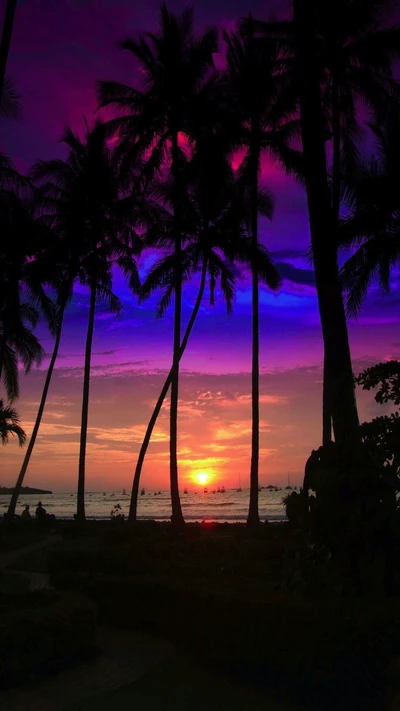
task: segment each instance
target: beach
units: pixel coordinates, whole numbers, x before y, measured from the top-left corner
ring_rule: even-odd
[[[238,523],[246,521],[249,501],[249,491],[244,489],[242,491],[228,490],[224,493],[217,493],[189,490],[187,494],[182,492],[181,499],[184,517],[187,522],[208,521]],[[61,519],[72,519],[76,511],[76,493],[54,493],[46,495],[21,495],[15,512],[20,515],[25,505],[29,504],[33,516],[39,499],[40,498],[47,512]],[[86,492],[86,514],[88,519],[109,519],[116,505],[121,505],[121,510],[116,511],[127,516],[129,511],[130,493],[128,489],[125,495],[121,492]],[[159,492],[147,491],[138,499],[138,519],[162,521],[169,519],[171,514],[170,496],[168,491]],[[275,491],[263,489],[259,492],[260,520],[281,521],[286,519],[282,499],[286,491],[282,489]],[[6,511],[10,499],[10,495],[2,495],[0,499],[0,510]]]

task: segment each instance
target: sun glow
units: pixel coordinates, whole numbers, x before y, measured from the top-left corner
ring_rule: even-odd
[[[210,478],[210,474],[208,472],[202,471],[200,472],[196,472],[194,476],[195,480],[201,485],[205,485],[209,482]]]

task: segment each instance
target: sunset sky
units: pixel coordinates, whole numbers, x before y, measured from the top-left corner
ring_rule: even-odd
[[[131,56],[120,52],[115,44],[123,35],[157,28],[159,0],[92,0],[91,6],[85,6],[77,0],[19,0],[8,69],[21,95],[23,118],[19,123],[0,122],[0,150],[6,152],[21,171],[26,171],[34,160],[66,155],[58,141],[66,124],[82,133],[84,114],[90,120],[96,107],[95,79],[113,79],[137,84],[140,78]],[[278,296],[262,289],[260,310],[261,350],[261,429],[260,484],[286,482],[289,471],[293,482],[300,482],[307,455],[320,444],[321,415],[322,347],[313,272],[305,254],[310,244],[304,190],[265,160],[262,178],[276,196],[276,211],[273,223],[261,222],[261,240],[267,245],[285,281]],[[211,471],[216,485],[237,486],[239,473],[243,488],[247,485],[250,457],[251,399],[250,394],[251,338],[250,323],[251,293],[249,277],[244,272],[238,284],[233,315],[227,317],[221,298],[212,309],[205,301],[182,364],[179,418],[179,455],[182,486],[189,486],[196,471]],[[129,293],[120,276],[116,275],[115,290],[124,303],[124,314],[117,318],[99,307],[95,328],[87,459],[87,490],[130,488],[138,449],[154,404],[170,364],[172,348],[172,310],[159,322],[155,316],[155,299],[139,306]],[[42,426],[25,484],[49,487],[56,491],[74,491],[77,477],[84,346],[88,311],[88,295],[79,287],[67,315],[60,356]],[[390,298],[373,289],[358,322],[349,324],[355,372],[382,359],[400,357],[399,296],[395,283]],[[265,18],[272,12],[286,12],[288,3],[268,0],[194,0],[190,3],[174,0],[168,6],[175,10],[187,4],[194,5],[199,28],[211,23],[221,27],[233,26],[234,20],[248,13]],[[166,402],[145,463],[143,483],[149,488],[168,488],[168,406]],[[21,396],[17,406],[27,433],[31,432],[49,358],[39,368],[21,380]],[[13,484],[24,453],[14,441],[2,450],[0,484]],[[369,419],[384,409],[376,405],[371,394],[359,395],[361,420]],[[186,321],[195,298],[198,281],[194,280],[184,291],[184,314]],[[144,275],[154,256],[147,253],[142,258],[141,271]],[[51,353],[52,343],[44,329],[40,331],[47,353]],[[1,23],[6,0],[0,0]]]

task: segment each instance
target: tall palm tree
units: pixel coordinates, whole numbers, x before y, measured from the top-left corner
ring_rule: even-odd
[[[9,440],[9,436],[12,435],[17,437],[20,447],[25,443],[26,437],[25,433],[20,425],[20,420],[17,412],[13,408],[4,405],[4,401],[0,399],[0,439],[3,445],[7,444]]]
[[[25,455],[9,505],[7,512],[7,518],[13,518],[15,514],[15,510],[31,457],[36,441],[42,419],[50,385],[54,369],[58,355],[61,338],[65,310],[68,302],[73,294],[64,295],[62,292],[61,297],[56,318],[57,323],[53,350],[47,372],[40,402],[35,422]]]
[[[9,51],[10,47],[14,23],[15,13],[17,4],[17,0],[7,0],[6,9],[3,24],[0,45],[0,105],[2,99]]]
[[[363,133],[359,118],[359,105],[361,104],[376,115],[382,113],[395,84],[393,73],[394,61],[400,56],[400,30],[393,23],[393,0],[337,0],[318,4],[317,21],[321,61],[323,69],[323,99],[330,128],[332,154],[331,173],[332,204],[336,229],[339,225],[342,185],[346,175],[352,172],[359,158],[359,148]],[[324,377],[323,444],[328,444],[331,439],[331,417],[329,403],[329,377]]]
[[[73,283],[77,276],[77,255],[72,256],[70,250],[65,248],[62,235],[57,235],[51,226],[55,216],[47,214],[48,206],[48,190],[35,189],[35,212],[34,229],[41,237],[41,243],[35,254],[35,258],[24,265],[24,270],[21,275],[25,286],[31,295],[36,295],[36,302],[46,305],[45,316],[50,332],[55,338],[54,345],[34,426],[25,455],[9,505],[7,515],[10,519],[14,517],[17,503],[38,434],[60,345],[65,309],[72,295]],[[49,300],[44,291],[45,285],[57,291],[57,300],[56,304]]]
[[[70,128],[66,129],[63,139],[69,150],[67,160],[56,160],[37,163],[32,173],[41,186],[41,199],[52,227],[63,241],[63,246],[69,256],[67,267],[71,286],[76,274],[80,283],[88,288],[90,296],[85,354],[78,479],[77,520],[81,523],[85,521],[85,471],[89,402],[91,357],[96,305],[99,299],[113,312],[118,312],[121,308],[120,300],[112,293],[112,271],[114,264],[122,270],[132,290],[138,292],[139,282],[135,258],[139,249],[139,244],[134,228],[136,202],[131,193],[133,176],[121,176],[118,159],[108,146],[107,136],[102,123],[98,121],[91,132],[88,127],[83,141]]]
[[[281,140],[281,128],[284,120],[288,120],[288,114],[297,106],[288,104],[283,87],[278,84],[276,42],[260,42],[256,36],[254,25],[248,22],[241,22],[237,31],[232,32],[224,31],[223,35],[227,48],[227,80],[231,95],[232,108],[239,122],[237,135],[232,138],[235,147],[245,148],[246,152],[241,171],[246,188],[250,209],[250,221],[249,225],[252,241],[251,273],[252,277],[252,437],[250,479],[250,499],[247,523],[251,526],[259,525],[258,495],[259,485],[259,288],[258,257],[259,179],[262,154],[267,151],[276,157]],[[278,288],[280,281],[278,275],[271,272],[269,286]],[[271,220],[273,211],[273,199],[269,196],[269,208],[265,214]]]
[[[350,352],[346,320],[338,272],[337,243],[337,234],[330,192],[325,148],[326,126],[323,103],[317,27],[317,1],[313,0],[307,3],[300,0],[293,0],[296,59],[296,78],[299,97],[301,132],[305,169],[305,177],[313,258],[319,307],[325,350],[325,371],[329,381],[330,401],[335,438],[338,445],[351,449],[359,443],[359,423],[355,396]]]
[[[227,305],[227,311],[231,311],[234,292],[235,272],[234,262],[249,266],[252,261],[252,245],[246,231],[250,218],[248,195],[243,189],[242,177],[235,174],[229,160],[230,144],[229,135],[215,131],[214,124],[207,126],[203,122],[191,160],[186,163],[183,175],[186,192],[182,205],[182,231],[184,244],[182,252],[182,272],[184,281],[189,280],[194,272],[200,269],[201,273],[198,294],[179,350],[179,360],[184,353],[201,305],[209,276],[210,302],[214,302],[215,289],[218,279]],[[161,289],[163,293],[157,315],[162,316],[169,303],[175,288],[175,261],[173,255],[168,255],[157,263],[150,272],[141,289],[142,298],[146,298],[155,290]],[[152,414],[139,454],[133,483],[129,521],[135,524],[141,471],[153,429],[172,380],[173,370],[172,365]],[[160,227],[160,219],[148,236],[148,243],[164,248],[173,244],[172,190],[171,181],[166,180],[158,189],[158,197],[165,206],[164,219]],[[267,283],[275,285],[277,276],[266,250],[258,244],[257,249],[257,263],[259,276]],[[259,200],[259,212],[269,213],[271,208],[270,195],[260,191]]]
[[[341,226],[340,233],[340,242],[342,247],[358,248],[346,262],[341,272],[344,288],[348,291],[347,308],[349,315],[357,317],[370,285],[376,280],[384,291],[390,292],[390,279],[393,268],[400,262],[400,198],[397,186],[398,181],[397,176],[400,157],[400,110],[396,99],[382,124],[371,125],[375,140],[375,155],[364,159],[360,163],[346,187],[345,200],[347,207],[347,215]]]
[[[54,304],[45,291],[44,283],[51,280],[51,264],[46,271],[43,267],[42,254],[48,243],[48,233],[34,219],[32,202],[19,196],[16,191],[0,189],[0,226],[2,237],[0,252],[0,376],[5,382],[8,397],[11,401],[19,395],[18,361],[22,361],[27,373],[34,363],[39,363],[43,354],[43,350],[32,330],[37,324],[40,312],[45,318],[51,330],[54,324]],[[11,169],[11,181],[14,180]],[[10,170],[6,167],[6,174]]]
[[[257,23],[263,33],[278,39],[282,63],[293,74],[295,88],[300,89],[297,35],[303,39],[303,47],[306,52],[306,41],[298,23],[311,21],[314,57],[308,61],[313,64],[315,95],[319,84],[319,104],[323,104],[324,120],[316,117],[315,112],[310,110],[307,115],[310,122],[314,121],[314,128],[319,128],[326,144],[331,143],[331,157],[329,175],[331,189],[332,211],[330,218],[338,231],[341,187],[347,173],[352,171],[357,162],[362,134],[359,106],[363,104],[370,111],[384,113],[388,95],[396,86],[393,76],[393,63],[400,55],[400,28],[393,24],[394,4],[391,0],[329,0],[323,3],[312,0],[308,3],[293,2],[295,21],[280,23]],[[326,352],[324,365],[323,430],[323,443],[331,441],[331,424],[332,406],[328,401],[337,394],[336,378],[330,383],[331,357]],[[345,399],[350,409],[346,418],[355,433],[356,421],[350,389],[350,379],[348,373],[345,377],[349,391]],[[344,355],[347,349],[343,332],[342,347]],[[312,89],[309,83],[308,92],[310,98]],[[324,172],[321,159],[321,177]],[[303,95],[303,117],[304,121],[304,99]],[[314,132],[315,142],[319,140]],[[310,28],[307,35],[310,40]],[[322,146],[319,150],[322,157]]]
[[[117,131],[128,165],[131,154],[136,155],[138,151],[148,152],[148,172],[161,167],[166,160],[170,161],[173,187],[174,250],[176,265],[176,280],[174,314],[173,357],[174,368],[171,387],[170,429],[170,473],[172,504],[172,524],[178,526],[184,523],[179,499],[177,449],[177,423],[179,372],[179,354],[181,342],[181,321],[182,285],[181,260],[182,254],[181,217],[181,205],[183,189],[180,171],[180,153],[179,137],[184,134],[190,138],[201,106],[209,94],[208,90],[210,75],[213,69],[213,55],[217,50],[217,31],[212,29],[196,37],[193,27],[193,10],[185,8],[179,16],[171,12],[162,3],[159,31],[155,33],[140,34],[138,39],[126,38],[120,42],[120,47],[131,52],[138,61],[142,72],[144,91],[114,82],[100,82],[99,87],[100,106],[111,106],[123,110],[125,115],[110,122],[110,127]]]

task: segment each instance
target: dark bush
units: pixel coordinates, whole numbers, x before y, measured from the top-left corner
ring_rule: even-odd
[[[12,686],[36,676],[43,676],[69,665],[93,652],[96,648],[97,638],[96,616],[95,607],[91,601],[81,595],[69,594],[41,593],[36,595],[27,595],[2,598],[0,602],[0,688]]]

